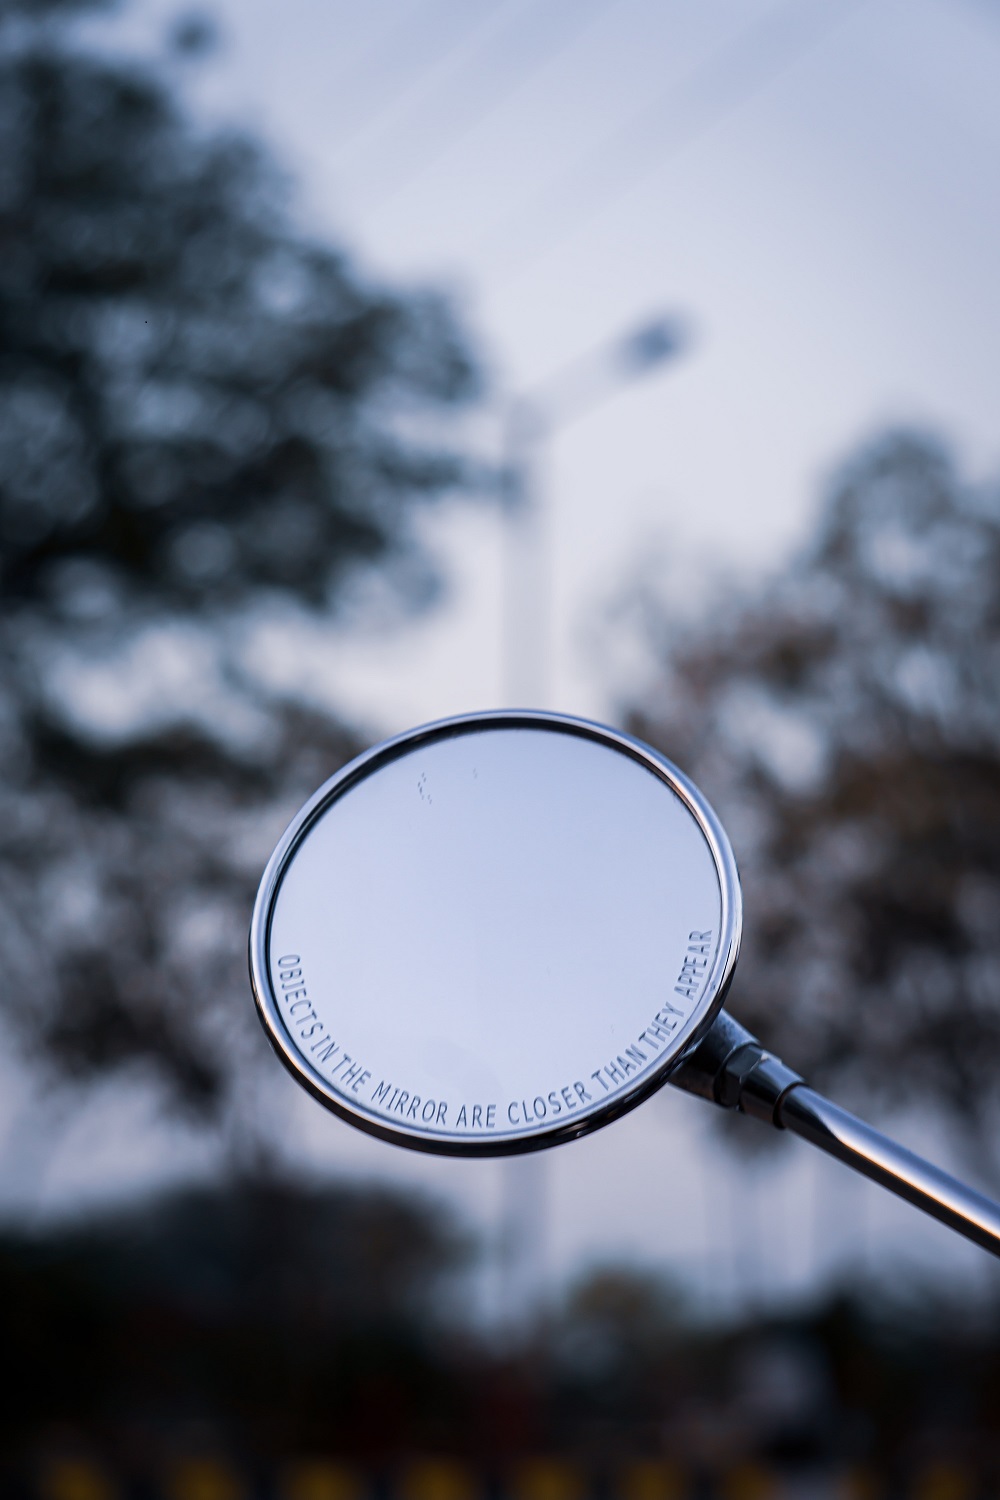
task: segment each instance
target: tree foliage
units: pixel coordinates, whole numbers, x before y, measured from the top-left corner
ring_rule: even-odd
[[[0,725],[5,768],[0,825],[0,951],[6,1004],[29,1044],[77,1074],[140,1059],[157,1069],[189,1104],[210,1105],[232,1065],[246,999],[244,948],[249,901],[269,843],[301,797],[357,747],[342,724],[260,684],[241,649],[255,610],[287,606],[330,615],[359,569],[378,565],[416,599],[432,575],[413,524],[424,504],[469,484],[469,466],[458,446],[440,437],[443,418],[476,393],[475,367],[444,300],[428,293],[395,294],[368,283],[344,254],[300,235],[286,206],[283,182],[261,151],[245,139],[196,130],[156,71],[100,56],[73,37],[71,7],[7,4],[0,5]],[[140,713],[106,701],[113,687],[151,674],[154,660],[181,686]]]
[[[321,1188],[252,1177],[216,1189],[190,1188],[86,1220],[37,1231],[0,1233],[0,1282],[5,1347],[16,1352],[20,1374],[16,1395],[0,1417],[4,1453],[31,1448],[48,1429],[111,1433],[155,1413],[154,1433],[141,1446],[152,1459],[167,1434],[190,1432],[193,1414],[232,1443],[251,1444],[261,1454],[336,1446],[357,1452],[432,1426],[447,1377],[448,1332],[456,1317],[454,1278],[468,1262],[471,1245],[444,1206],[389,1191],[338,1184]]]
[[[733,1010],[791,1064],[820,1082],[862,1099],[876,1093],[895,1102],[935,1101],[983,1141],[1000,1082],[1000,509],[996,487],[966,482],[943,447],[919,435],[898,433],[868,446],[839,474],[809,549],[770,585],[679,640],[650,699],[632,715],[632,728],[661,746],[704,785],[734,837],[746,900],[745,944],[731,1000]]]

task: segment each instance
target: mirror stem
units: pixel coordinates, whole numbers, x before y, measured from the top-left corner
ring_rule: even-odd
[[[895,1142],[806,1086],[802,1078],[765,1050],[752,1034],[722,1010],[705,1037],[671,1077],[670,1083],[726,1108],[736,1108],[778,1128],[790,1130],[920,1208],[995,1255],[1000,1256],[1000,1206]]]

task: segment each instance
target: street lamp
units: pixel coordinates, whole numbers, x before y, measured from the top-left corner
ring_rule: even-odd
[[[549,707],[552,552],[541,489],[542,450],[548,439],[687,350],[692,340],[688,323],[676,316],[659,315],[645,320],[619,337],[567,365],[535,389],[509,402],[504,425],[505,570],[503,601],[503,692],[508,705],[521,707]],[[515,1338],[518,1320],[531,1314],[542,1282],[546,1231],[546,1165],[540,1154],[506,1157],[502,1165],[502,1194],[499,1254],[501,1316]]]
[[[544,445],[550,438],[613,398],[625,387],[650,374],[689,349],[691,338],[689,323],[676,316],[661,315],[647,319],[623,335],[569,363],[537,387],[509,401],[504,421],[502,466],[505,508],[505,562],[503,644],[503,694],[509,704],[544,707],[550,692],[550,630],[551,556],[546,533],[546,512],[539,479]]]

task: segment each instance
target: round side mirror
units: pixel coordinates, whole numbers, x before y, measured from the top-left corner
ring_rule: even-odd
[[[329,780],[294,820],[269,863],[257,898],[251,933],[251,970],[256,1002],[273,1047],[298,1080],[335,1113],[372,1134],[408,1147],[453,1155],[484,1156],[524,1152],[574,1138],[617,1118],[663,1084],[704,1035],[719,1010],[736,962],[741,930],[740,888],[729,842],[704,797],[672,764],[630,737],[587,722],[546,713],[500,712],[461,717],[418,729],[375,748]]]

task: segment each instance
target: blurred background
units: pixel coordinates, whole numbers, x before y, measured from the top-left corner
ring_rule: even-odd
[[[992,1194],[1000,1193],[1000,447],[995,420],[1000,383],[1000,8],[990,0],[367,0],[220,0],[205,13],[154,1],[0,0],[0,1305],[9,1393],[0,1413],[2,1493],[27,1497],[340,1500],[754,1500],[785,1493],[975,1500],[1000,1472],[1000,1282],[991,1258],[815,1152],[667,1091],[606,1131],[526,1164],[439,1161],[390,1150],[326,1116],[275,1065],[251,1010],[244,949],[254,890],[273,843],[302,800],[344,761],[381,736],[448,713],[517,703],[585,714],[632,728],[701,783],[731,833],[745,883],[747,941],[730,1008],[823,1089]]]

